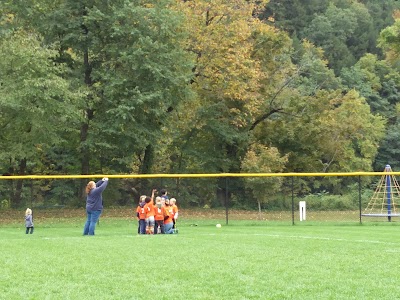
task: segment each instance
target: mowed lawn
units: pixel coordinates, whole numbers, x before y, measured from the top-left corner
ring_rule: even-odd
[[[400,291],[399,277],[400,247],[400,223],[393,222],[346,225],[308,225],[304,223],[297,225],[250,221],[233,221],[226,227],[222,222],[222,228],[216,228],[214,220],[183,220],[179,225],[179,234],[171,235],[139,236],[136,232],[136,221],[120,218],[102,218],[95,237],[82,236],[83,219],[78,218],[55,222],[42,220],[36,227],[33,235],[26,235],[22,224],[0,224],[0,299],[203,299],[399,299]]]

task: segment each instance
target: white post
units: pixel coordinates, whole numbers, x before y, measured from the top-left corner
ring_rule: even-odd
[[[305,201],[301,201],[300,200],[299,205],[300,221],[306,220],[306,203]]]

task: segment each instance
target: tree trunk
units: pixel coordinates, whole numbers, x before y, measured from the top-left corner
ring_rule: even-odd
[[[141,173],[143,174],[147,174],[151,173],[152,163],[153,165],[154,159],[154,149],[152,145],[150,144],[148,144],[145,150],[143,162],[141,168]]]
[[[86,122],[82,124],[81,129],[80,135],[81,153],[81,174],[89,174],[90,170],[90,152],[88,146],[81,146],[86,144],[89,131],[89,125],[94,115],[94,110],[90,109],[85,110]],[[91,77],[91,73],[92,69],[89,62],[89,52],[87,48],[84,52],[83,62],[84,66],[84,80],[85,84],[89,87],[93,84]],[[80,183],[81,199],[85,198],[85,187],[87,183],[87,180],[82,179]],[[84,25],[84,32],[87,36],[88,30]]]
[[[87,123],[83,124],[82,123],[80,135],[80,140],[81,148],[80,146],[81,152],[81,174],[89,174],[89,168],[90,164],[89,151],[87,147],[88,146],[82,146],[86,141],[87,140],[88,130],[89,127]],[[86,179],[81,179],[80,182],[80,193],[79,197],[83,199],[85,196],[85,189],[86,183],[87,185]]]
[[[258,202],[259,217],[259,220],[262,220],[261,203],[258,199],[257,203]]]
[[[151,173],[152,165],[154,161],[154,149],[153,147],[150,143],[146,148],[144,153],[144,157],[140,169],[141,174],[149,174]],[[141,179],[141,184],[142,190],[145,191],[146,196],[149,190],[150,192],[154,187],[150,185],[150,181],[146,179]]]
[[[11,191],[12,195],[11,200],[12,198],[12,207],[16,208],[20,208],[21,206],[21,199],[23,184],[23,180],[20,180],[20,179],[16,181],[16,186],[15,191],[13,190]],[[27,162],[26,158],[23,159],[19,161],[19,166],[18,175],[25,175],[26,168]]]

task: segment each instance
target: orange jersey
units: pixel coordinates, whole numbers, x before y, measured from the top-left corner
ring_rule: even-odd
[[[145,211],[144,207],[140,207],[140,204],[137,208],[136,212],[139,214],[139,217],[137,218],[141,219],[145,219],[146,217]]]
[[[169,206],[166,206],[165,209],[166,210],[168,215],[168,219],[164,220],[164,224],[167,224],[173,222],[173,207]]]
[[[173,215],[174,215],[179,211],[177,205],[174,204],[172,207],[173,211]]]
[[[144,207],[146,219],[147,218],[155,215],[155,213],[153,201],[148,202],[150,203],[146,203]]]
[[[164,220],[164,216],[166,215],[166,212],[164,207],[159,208],[156,206],[154,206],[155,216],[155,220],[158,221]]]

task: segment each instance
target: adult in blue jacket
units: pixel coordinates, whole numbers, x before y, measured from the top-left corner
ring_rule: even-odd
[[[87,219],[85,224],[84,229],[83,235],[95,235],[95,230],[96,224],[102,212],[103,208],[102,192],[104,191],[108,183],[108,178],[104,178],[97,182],[91,181],[87,184],[86,189],[87,198],[86,201],[86,205]]]

